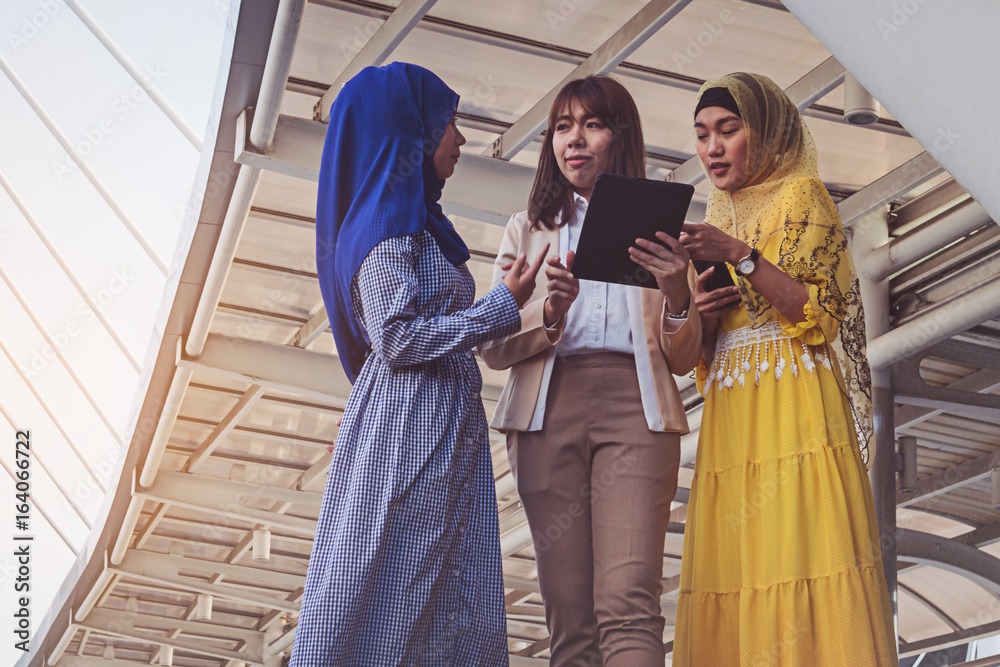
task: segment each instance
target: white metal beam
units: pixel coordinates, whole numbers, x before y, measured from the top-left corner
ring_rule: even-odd
[[[202,578],[214,572],[225,574],[229,579],[244,582],[255,582],[272,587],[281,584],[291,588],[292,580],[304,582],[304,578],[272,571],[209,561],[202,567],[197,567],[197,561],[187,558],[176,558],[160,554],[130,550],[126,555],[121,564],[112,568],[117,573],[126,578],[163,585],[172,588],[216,596],[242,604],[266,609],[297,613],[300,606],[282,598],[249,591],[231,584],[213,584]],[[187,571],[200,571],[203,577],[195,578],[180,575],[180,569]],[[90,619],[93,614],[102,610],[94,609],[84,620]]]
[[[925,151],[901,165],[839,203],[837,207],[844,227],[848,228],[875,211],[942,172],[944,168]]]
[[[831,56],[787,88],[785,92],[798,109],[803,110],[809,106],[842,83],[845,75],[845,69],[836,59]],[[681,183],[696,184],[706,177],[699,158],[696,156],[691,158],[678,167],[667,176],[666,180]]]
[[[550,108],[560,89],[570,81],[590,75],[608,72],[622,62],[671,19],[689,4],[691,0],[651,0],[588,58],[562,80],[485,150],[482,155],[508,160],[537,137],[541,130],[546,126]]]
[[[286,88],[299,30],[306,6],[306,0],[280,0],[271,36],[256,107],[264,112],[256,116],[250,130],[251,141],[257,146],[266,149],[273,139],[278,112]]]
[[[990,637],[1000,633],[1000,621],[983,624],[965,629],[961,631],[900,644],[899,654],[900,658],[910,657],[942,649],[969,643],[979,639]]]
[[[102,634],[156,646],[166,646],[203,655],[233,660],[242,660],[252,663],[261,663],[263,659],[263,638],[261,633],[203,622],[195,622],[150,615],[104,609],[94,609],[78,626]],[[245,643],[245,652],[232,651],[206,640],[209,636],[228,641],[240,641]],[[174,638],[161,634],[177,628],[182,628],[187,636],[196,636],[198,639]]]
[[[170,496],[163,485],[158,482],[149,490],[145,492],[142,497],[160,501],[164,499],[180,507],[208,514],[218,519],[201,524],[208,533],[216,529],[219,533],[226,531],[245,533],[257,524],[267,528],[280,527],[280,529],[305,538],[314,538],[317,522],[304,518],[289,516],[275,512],[247,507],[238,503],[238,497],[219,493],[217,489],[212,489],[209,495],[214,498],[227,498],[223,501],[223,506],[212,505],[196,496],[186,500]],[[247,488],[258,485],[246,484]],[[169,517],[169,521],[177,521]]]
[[[329,89],[315,105],[314,118],[323,122],[328,122],[331,107],[342,86],[367,66],[380,66],[430,9],[437,0],[402,0],[392,13],[371,37],[339,75]]]
[[[232,563],[175,556],[146,551],[130,550],[122,564],[121,573],[131,575],[179,575],[188,583],[204,583],[204,578],[209,577],[224,576],[234,590],[239,591],[239,586],[279,592],[283,597],[288,592],[304,586],[306,577],[279,571],[269,566],[257,566],[237,565]],[[196,573],[192,576],[178,574],[182,571],[189,573]],[[268,607],[287,611],[294,610],[281,607]],[[281,598],[272,598],[276,603]],[[232,582],[240,582],[238,586]]]
[[[320,459],[301,475],[298,487],[301,490],[307,490],[319,481],[325,481],[331,461],[332,455],[326,452]]]
[[[159,503],[151,515],[136,539],[134,548],[141,550],[153,535],[160,522],[166,515],[170,509],[170,505],[166,503]]]
[[[157,422],[142,469],[140,483],[146,487],[153,483],[182,404],[193,372],[191,369],[177,367],[174,371],[170,386]],[[178,339],[177,346],[177,358],[180,358],[182,350],[182,339]]]
[[[1000,449],[962,464],[957,465],[935,474],[919,479],[915,493],[907,493],[897,492],[897,507],[905,507],[934,497],[985,478],[995,469],[1000,466]]]
[[[216,479],[184,473],[172,472],[163,472],[152,486],[141,490],[136,496],[197,510],[239,521],[264,523],[269,526],[278,525],[292,532],[309,535],[314,535],[316,522],[308,519],[286,516],[248,506],[252,502],[260,499],[278,502],[285,502],[318,509],[322,502],[322,494],[295,490],[263,484]]]
[[[132,535],[140,518],[145,498],[136,494],[136,481],[137,471],[133,467],[130,472],[130,496],[129,503],[123,518],[110,554],[110,561],[114,564],[119,564],[130,545]]]
[[[1000,560],[990,554],[965,544],[932,534],[902,528],[897,530],[896,541],[897,552],[900,559],[920,564],[929,565],[961,575],[996,595],[1000,595]]]
[[[991,223],[991,218],[982,206],[974,200],[970,200],[959,207],[940,216],[901,236],[894,238],[868,253],[862,259],[860,269],[873,280],[882,280],[971,233]]]
[[[118,658],[110,659],[78,655],[65,655],[58,661],[58,667],[127,667],[131,665],[138,667],[148,667],[149,663],[145,661],[142,662],[126,660]],[[86,632],[91,632],[90,628],[85,628]],[[245,660],[239,661],[245,664]]]
[[[329,354],[280,345],[210,334],[207,338],[202,352],[196,360],[184,355],[177,365],[182,368],[201,371],[209,374],[248,382],[322,400],[343,398],[349,395],[351,386],[337,357]]]
[[[259,385],[253,385],[242,395],[236,404],[216,427],[201,445],[191,455],[185,467],[185,472],[195,472],[208,458],[212,453],[232,431],[242,418],[246,416],[263,395],[264,391],[263,387]]]
[[[942,388],[960,391],[988,394],[1000,389],[1000,373],[990,370],[978,370]],[[925,408],[909,405],[904,405],[895,409],[895,423],[897,432],[904,431],[946,411],[939,408]]]
[[[51,666],[56,664],[65,652],[75,635],[78,629],[75,625],[69,624],[58,642],[45,662]]]
[[[869,363],[873,370],[882,369],[969,328],[1000,315],[1000,279],[996,279],[971,289],[962,296],[892,330],[870,342],[868,346]]]
[[[248,123],[245,113],[239,116],[235,141],[251,143],[265,154],[270,150],[275,134],[282,98],[286,86],[297,34],[306,2],[302,0],[280,0],[252,121]],[[239,170],[209,269],[185,343],[188,354],[198,356],[202,350],[221,297],[261,176],[260,169],[247,167]]]
[[[528,166],[465,153],[460,159],[442,194],[442,205],[454,213],[496,224],[505,224],[510,215],[525,208],[536,170]],[[279,117],[273,143],[266,153],[246,142],[245,131],[237,131],[235,161],[245,166],[264,169],[307,180],[318,181],[320,163],[327,125],[322,123],[283,115]],[[489,183],[491,187],[483,188],[482,183]],[[247,119],[241,115],[244,128]]]
[[[321,306],[317,312],[304,324],[300,328],[295,334],[290,344],[300,348],[306,348],[317,338],[324,332],[329,329],[328,315],[325,306]]]

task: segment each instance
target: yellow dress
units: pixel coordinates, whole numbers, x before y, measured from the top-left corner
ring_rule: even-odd
[[[883,574],[873,502],[838,353],[826,342],[837,339],[844,311],[829,304],[848,297],[838,292],[838,274],[847,275],[835,258],[847,252],[843,231],[829,196],[818,179],[804,177],[739,190],[731,207],[765,196],[771,205],[760,207],[733,232],[758,249],[764,258],[807,285],[806,321],[794,326],[740,279],[743,304],[720,321],[715,357],[710,368],[699,367],[698,378],[705,402],[685,535],[673,659],[674,667],[888,667],[898,665],[890,603]]]

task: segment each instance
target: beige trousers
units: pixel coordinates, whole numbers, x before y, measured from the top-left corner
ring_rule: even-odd
[[[557,359],[552,373],[543,431],[507,433],[508,455],[533,538],[540,586],[551,643],[551,667],[659,667],[664,664],[663,627],[660,603],[664,541],[671,501],[676,490],[679,459],[679,434],[649,431],[643,412],[633,356],[599,352]]]

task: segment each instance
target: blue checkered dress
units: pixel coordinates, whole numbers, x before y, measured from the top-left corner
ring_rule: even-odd
[[[352,284],[353,305],[374,346],[351,392],[335,449],[309,565],[290,667],[494,667],[508,664],[503,590],[496,500],[486,421],[480,397],[482,379],[471,349],[479,343],[516,332],[520,326],[518,306],[502,283],[473,305],[476,284],[466,265],[451,266],[427,232],[383,240],[365,259]]]

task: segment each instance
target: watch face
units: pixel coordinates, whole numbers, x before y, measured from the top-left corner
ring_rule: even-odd
[[[755,263],[749,258],[745,258],[740,261],[737,268],[739,273],[743,275],[747,275],[753,271],[755,267]]]

